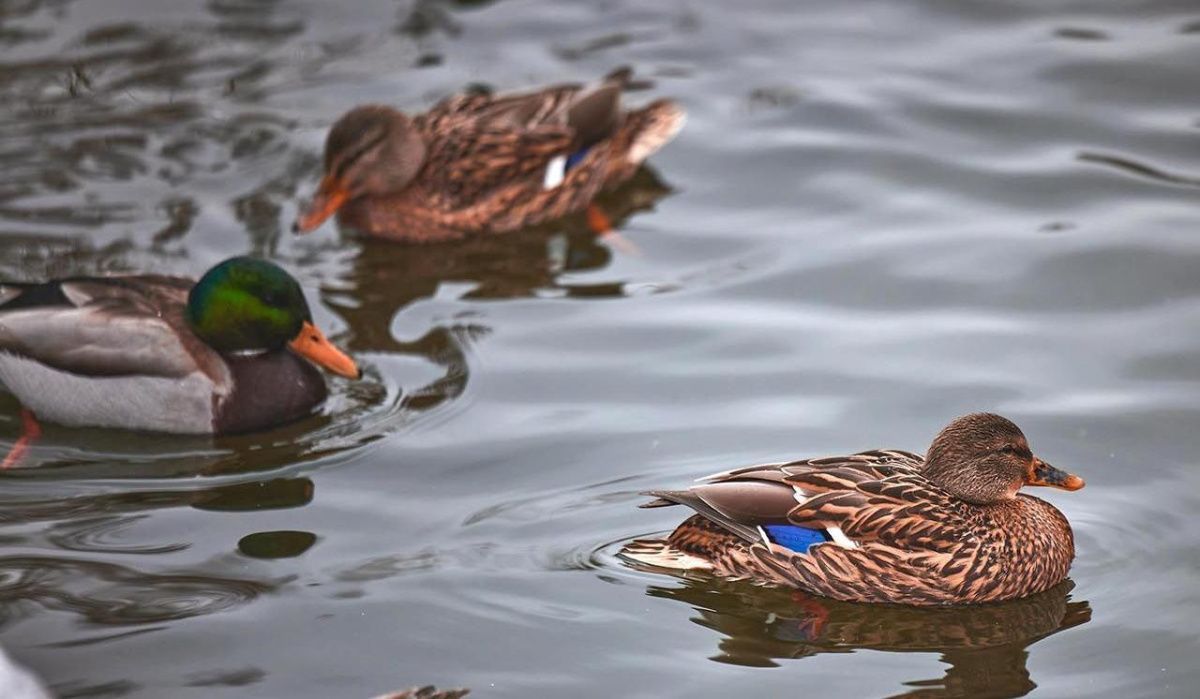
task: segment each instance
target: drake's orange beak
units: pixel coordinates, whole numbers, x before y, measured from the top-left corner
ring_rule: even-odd
[[[1078,490],[1084,487],[1085,483],[1083,479],[1076,475],[1067,473],[1052,466],[1039,458],[1034,457],[1026,480],[1026,485],[1054,487],[1070,491]]]
[[[302,210],[293,225],[293,231],[299,233],[307,233],[318,227],[341,207],[345,204],[349,197],[349,190],[331,175],[326,175],[322,180],[317,191],[310,202]]]
[[[331,372],[344,377],[354,379],[361,378],[362,373],[353,360],[329,341],[318,328],[308,321],[304,321],[300,333],[289,343],[289,347],[295,352]]]

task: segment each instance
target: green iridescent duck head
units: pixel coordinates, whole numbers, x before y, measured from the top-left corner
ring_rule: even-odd
[[[361,374],[354,361],[328,341],[312,322],[310,309],[297,281],[283,269],[269,261],[247,257],[233,257],[211,268],[190,291],[185,316],[193,332],[210,347],[221,353],[251,353],[276,351],[286,347],[331,372],[350,378],[359,378]]]

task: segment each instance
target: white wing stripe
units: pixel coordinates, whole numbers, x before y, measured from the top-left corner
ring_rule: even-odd
[[[858,547],[858,545],[846,536],[844,532],[838,526],[831,526],[826,529],[832,538],[834,543],[844,548],[850,549],[854,549]]]
[[[558,155],[551,159],[545,171],[543,185],[544,189],[552,189],[561,185],[565,178],[566,170],[567,157],[563,155]]]

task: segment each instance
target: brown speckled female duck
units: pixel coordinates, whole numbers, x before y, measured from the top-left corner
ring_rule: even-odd
[[[451,96],[424,113],[411,117],[389,106],[359,106],[337,120],[325,144],[324,176],[310,204],[300,214],[293,228],[300,233],[313,230],[336,212],[342,224],[375,236],[410,242],[445,241],[471,234],[498,233],[520,229],[584,210],[597,194],[631,177],[644,160],[676,135],[684,120],[684,111],[667,99],[627,112],[620,107],[620,95],[630,78],[630,70],[617,70],[597,86],[559,85],[520,95],[495,96],[478,92]]]
[[[955,419],[934,439],[926,459],[904,451],[870,451],[852,455],[756,466],[714,475],[685,491],[661,491],[645,508],[683,504],[697,511],[665,540],[641,540],[629,543],[622,555],[638,563],[679,570],[702,570],[721,576],[789,586],[844,601],[930,605],[983,603],[1023,597],[1049,589],[1065,578],[1074,555],[1073,534],[1065,517],[1046,501],[1016,492],[1024,485],[1045,485],[1074,491],[1084,486],[1083,479],[1058,470],[1033,455],[1020,428],[1001,416],[980,412]]]

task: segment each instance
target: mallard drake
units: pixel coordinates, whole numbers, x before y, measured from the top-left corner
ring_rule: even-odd
[[[1020,598],[1047,590],[1065,579],[1074,554],[1073,534],[1066,518],[1048,502],[1017,492],[1024,485],[1051,486],[1067,490],[1082,489],[1084,482],[1034,456],[1022,431],[1012,422],[996,414],[980,413],[956,418],[935,437],[925,458],[905,451],[886,450],[749,467],[712,475],[687,490],[649,492],[655,499],[642,507],[685,505],[697,512],[664,540],[637,540],[627,545],[621,554],[636,563],[683,571],[705,571],[719,576],[793,587],[842,601],[936,605],[980,603]]]
[[[361,374],[354,361],[329,342],[314,324],[300,285],[283,268],[264,260],[236,256],[213,267],[197,282],[186,278],[156,275],[67,278],[42,283],[0,285],[0,382],[39,418],[70,426],[92,426],[178,433],[231,433],[257,430],[302,417],[326,398],[324,378],[306,359],[338,375],[357,379]]]
[[[335,123],[326,138],[323,177],[314,197],[295,222],[294,231],[310,232],[336,212],[343,224],[371,235],[410,242],[442,241],[470,235],[517,230],[585,210],[597,194],[631,177],[645,159],[669,141],[683,125],[684,113],[672,100],[657,100],[640,109],[622,110],[619,95],[631,78],[630,70],[618,70],[597,86],[559,85],[524,94],[496,96],[479,91],[448,97],[425,113],[410,117],[389,106],[369,105],[354,108]],[[606,218],[599,212],[588,212],[600,222]]]

